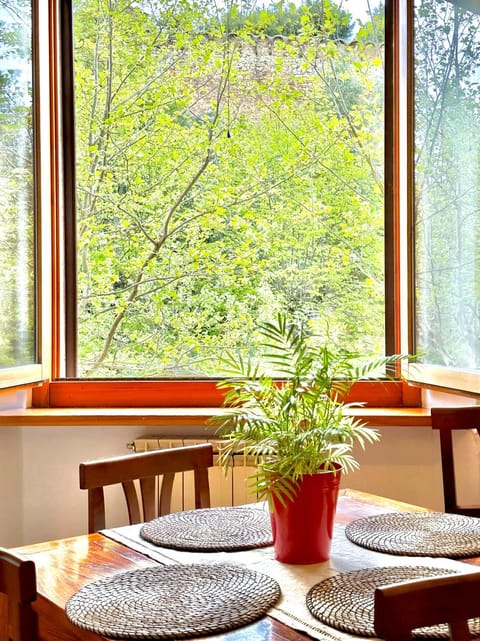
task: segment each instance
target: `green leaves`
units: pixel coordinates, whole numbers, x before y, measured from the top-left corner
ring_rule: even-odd
[[[360,377],[379,373],[379,367],[402,360],[402,356],[382,357],[365,363],[357,364],[360,355],[322,341],[310,331],[308,324],[294,323],[285,314],[279,314],[275,322],[261,323],[258,329],[263,339],[261,356],[256,359],[246,359],[241,355],[228,354],[223,361],[229,377],[218,383],[218,387],[226,390],[224,406],[226,410],[219,421],[218,433],[225,439],[222,445],[221,463],[228,468],[232,454],[240,450],[253,457],[258,469],[253,479],[253,487],[260,497],[278,496],[282,501],[294,496],[296,485],[303,475],[331,469],[338,464],[346,473],[359,466],[352,454],[353,444],[358,443],[362,448],[379,439],[379,433],[353,417],[348,411],[360,404],[346,403],[339,399]],[[274,375],[283,375],[279,380]]]
[[[329,318],[336,337],[353,349],[365,349],[383,343],[383,189],[375,174],[383,168],[383,82],[362,48],[339,45],[335,38],[347,32],[348,16],[333,3],[313,0],[303,6],[281,3],[261,11],[259,26],[256,8],[233,4],[230,15],[214,14],[213,3],[159,0],[133,5],[127,0],[75,0],[75,55],[79,326],[80,377],[218,377],[220,353],[231,350],[253,355],[262,339],[252,330],[257,321],[271,320],[280,309],[301,321]],[[273,26],[285,36],[300,16],[301,35],[288,38],[259,38]],[[282,377],[290,376],[289,366],[276,359],[273,369]],[[230,30],[238,35],[226,41],[224,20],[231,19]],[[332,40],[324,47],[324,31]]]

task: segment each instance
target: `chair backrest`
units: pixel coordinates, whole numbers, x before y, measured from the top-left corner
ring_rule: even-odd
[[[104,487],[121,483],[127,504],[130,524],[148,521],[170,512],[174,479],[176,473],[194,471],[195,507],[200,508],[210,507],[210,494],[208,474],[208,468],[213,466],[213,446],[209,443],[131,454],[114,458],[97,460],[81,463],[79,468],[80,478],[80,489],[88,489],[88,528],[89,534],[105,528],[105,510]],[[138,491],[135,483],[138,479]]]
[[[438,624],[448,624],[452,641],[469,641],[471,637],[468,627],[467,620],[480,616],[480,572],[465,574],[458,574],[418,580],[377,588],[375,592],[375,607],[374,624],[376,635],[388,641],[410,641],[412,629],[426,627]]]
[[[467,407],[444,407],[431,409],[431,416],[432,428],[439,430],[444,500],[444,508],[446,512],[462,514],[471,516],[480,517],[480,505],[471,506],[461,505],[457,497],[452,430],[476,429],[480,436],[480,406],[469,406]]]
[[[36,599],[36,574],[34,561],[23,558],[4,548],[0,548],[0,641],[37,641],[37,619],[31,603]]]

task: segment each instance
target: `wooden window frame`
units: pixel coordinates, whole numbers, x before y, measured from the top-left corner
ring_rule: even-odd
[[[76,359],[76,293],[74,285],[76,277],[74,209],[75,205],[73,89],[72,21],[70,0],[51,0],[52,26],[59,25],[60,38],[51,38],[53,100],[52,105],[55,137],[51,141],[56,150],[55,171],[51,181],[57,195],[54,200],[53,267],[52,378],[32,391],[32,406],[39,407],[218,407],[223,402],[223,393],[217,389],[215,380],[97,380],[75,379],[72,364]],[[399,212],[394,196],[399,175],[398,160],[394,142],[398,140],[398,96],[395,92],[394,80],[398,75],[398,4],[402,0],[391,0],[386,6],[386,32],[389,36],[386,51],[386,81],[391,82],[385,107],[385,165],[387,169],[385,199],[385,288],[389,293],[386,304],[386,353],[398,352],[401,346],[400,335],[400,281],[398,267],[399,231]],[[365,402],[368,406],[383,407],[416,407],[420,405],[420,393],[399,380],[377,383],[359,381],[352,389],[348,400]],[[66,373],[68,380],[59,378],[63,352],[61,348],[61,326],[65,329]],[[58,86],[60,57],[72,72],[63,77],[63,85]],[[69,212],[63,223],[62,211]],[[58,131],[62,131],[63,140],[59,140]],[[66,320],[62,323],[63,313]],[[64,251],[60,252],[63,243]]]
[[[51,44],[48,39],[51,33],[49,22],[49,13],[40,11],[39,0],[32,0],[32,85],[33,107],[33,198],[35,235],[34,258],[35,280],[34,284],[35,326],[35,362],[23,365],[4,368],[0,369],[0,390],[5,391],[41,383],[50,377],[50,319],[51,315],[50,258],[51,218],[43,213],[50,210],[51,195],[50,170],[50,124],[49,120],[50,106],[49,84],[50,72],[49,64]]]
[[[407,149],[405,157],[399,161],[398,193],[400,194],[398,219],[405,235],[400,239],[400,254],[403,272],[409,275],[400,285],[401,289],[400,298],[404,316],[402,324],[402,344],[410,346],[409,353],[415,353],[415,295],[414,237],[415,188],[414,181],[414,81],[414,0],[400,0],[399,23],[398,27],[402,34],[398,41],[400,49],[399,55],[398,106],[400,113],[398,120],[398,150]],[[410,368],[406,375],[406,381],[421,388],[456,394],[475,399],[480,398],[480,372],[471,371],[444,366],[433,365],[425,363]],[[473,12],[480,13],[477,0],[446,0]]]
[[[53,271],[52,370],[50,380],[33,390],[32,405],[38,407],[218,407],[224,399],[214,380],[99,380],[75,379],[70,367],[66,369],[69,380],[59,378],[62,358],[60,327],[66,327],[66,348],[71,363],[76,356],[75,338],[76,332],[76,295],[72,287],[76,272],[73,250],[60,252],[60,247],[71,247],[74,237],[73,217],[66,217],[66,226],[62,224],[62,207],[72,211],[74,204],[74,173],[62,176],[59,167],[73,166],[72,160],[74,152],[73,103],[58,98],[73,95],[72,77],[59,89],[57,84],[60,55],[72,55],[58,52],[56,35],[51,38],[51,76],[54,89],[52,103],[52,142],[56,156],[51,181],[53,189],[53,240],[52,259]],[[413,169],[413,0],[392,0],[386,3],[386,42],[385,57],[387,92],[385,106],[385,281],[386,295],[387,353],[414,353],[413,330],[414,326],[413,309],[414,276],[412,226],[414,206]],[[480,375],[418,365],[401,374],[404,380],[385,381],[381,383],[361,382],[354,386],[349,400],[365,402],[369,407],[421,407],[421,387],[463,393],[475,397],[480,391]],[[54,31],[58,35],[57,23],[61,25],[62,40],[71,42],[70,0],[51,0]],[[63,130],[63,135],[68,144],[60,144],[58,130]],[[60,102],[68,107],[61,112],[59,106]],[[67,241],[62,240],[65,231]]]

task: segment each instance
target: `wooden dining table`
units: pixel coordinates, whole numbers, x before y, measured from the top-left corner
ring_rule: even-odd
[[[118,573],[152,565],[152,560],[143,554],[100,533],[96,533],[19,547],[15,551],[34,561],[36,566],[38,595],[34,605],[38,618],[40,641],[98,641],[106,638],[95,633],[80,629],[68,620],[65,614],[65,605],[68,599],[81,588],[92,581]],[[345,489],[340,492],[336,516],[337,523],[345,524],[360,518],[388,512],[425,512],[425,508],[353,490]],[[229,641],[304,641],[310,637],[267,615],[256,622],[233,631],[204,638]],[[463,561],[480,566],[480,556]]]

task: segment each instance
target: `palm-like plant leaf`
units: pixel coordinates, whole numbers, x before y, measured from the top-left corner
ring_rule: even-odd
[[[362,448],[378,439],[378,432],[352,416],[349,410],[358,405],[341,401],[355,381],[376,375],[381,368],[407,357],[399,355],[378,358],[358,365],[359,355],[340,348],[334,348],[327,343],[318,345],[301,327],[289,321],[285,315],[279,315],[276,322],[261,324],[259,330],[264,339],[263,365],[257,360],[246,359],[237,354],[226,354],[221,362],[227,377],[217,385],[225,391],[224,414],[214,419],[223,438],[220,460],[224,468],[232,464],[232,454],[241,450],[254,459],[257,469],[252,477],[252,486],[260,498],[276,496],[281,502],[292,499],[302,475],[333,469],[338,464],[346,473],[359,467],[352,454],[352,446],[357,442]],[[274,374],[283,380],[275,380]]]

